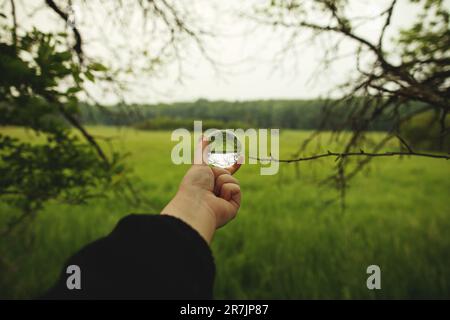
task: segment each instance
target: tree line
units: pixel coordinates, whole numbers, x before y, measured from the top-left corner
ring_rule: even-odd
[[[342,106],[333,109],[326,124],[322,126],[324,111],[333,101],[320,99],[308,100],[262,100],[240,101],[210,101],[203,98],[193,102],[160,103],[149,105],[136,105],[128,106],[116,105],[99,109],[94,109],[87,105],[81,107],[82,120],[86,124],[116,125],[133,126],[143,129],[173,129],[183,126],[192,126],[193,120],[207,120],[220,128],[224,126],[236,127],[277,128],[308,130],[314,130],[319,128],[327,130],[333,130],[341,124],[341,120],[348,117],[349,108]],[[385,131],[391,128],[393,120],[386,114],[372,123],[370,129],[374,131]],[[420,105],[418,104],[410,108],[400,108],[399,112],[412,112],[419,109]],[[351,124],[345,124],[347,130],[352,130]]]

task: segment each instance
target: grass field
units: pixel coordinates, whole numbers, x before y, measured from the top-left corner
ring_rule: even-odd
[[[423,158],[390,158],[374,159],[368,169],[351,181],[347,196],[347,210],[341,213],[337,191],[330,187],[318,186],[317,181],[333,172],[334,159],[329,158],[300,165],[300,178],[295,177],[294,165],[282,165],[276,176],[260,176],[258,165],[244,165],[237,174],[243,194],[242,206],[237,218],[217,232],[212,246],[217,268],[215,291],[216,298],[268,298],[285,299],[308,298],[450,298],[450,212],[449,205],[450,175],[450,162]],[[2,239],[0,245],[3,262],[0,275],[0,296],[4,298],[31,298],[41,293],[55,281],[63,262],[84,244],[108,233],[122,216],[132,212],[157,213],[175,193],[177,186],[187,167],[172,165],[169,153],[176,142],[170,142],[170,132],[147,132],[109,128],[91,128],[96,135],[119,137],[113,141],[115,149],[130,152],[129,164],[140,181],[137,186],[144,197],[151,203],[151,207],[134,208],[119,198],[91,200],[87,205],[74,206],[53,202],[37,215],[34,225],[34,237],[25,250],[23,246],[24,234],[16,238]],[[281,130],[281,155],[291,154],[308,133]],[[366,286],[366,268],[373,263],[381,267],[381,290],[368,290]],[[16,128],[1,129],[1,131],[28,139],[33,137]],[[11,209],[0,203],[0,218],[2,222],[11,213]]]

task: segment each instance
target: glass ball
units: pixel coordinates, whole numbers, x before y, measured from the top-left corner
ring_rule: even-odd
[[[209,143],[208,160],[208,164],[217,167],[224,168],[228,168],[232,166],[237,163],[241,155],[242,150],[242,146],[240,141],[238,137],[232,131],[228,130],[216,130],[207,136]]]

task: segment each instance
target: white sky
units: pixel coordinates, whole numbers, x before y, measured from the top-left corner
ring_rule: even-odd
[[[133,83],[129,92],[125,94],[126,100],[130,102],[187,101],[205,98],[212,100],[284,99],[313,98],[326,94],[338,83],[346,78],[354,65],[348,58],[336,61],[328,72],[316,73],[322,52],[322,44],[305,44],[294,54],[286,55],[280,62],[275,59],[276,53],[285,45],[287,32],[275,32],[269,27],[255,27],[254,22],[238,17],[237,12],[245,12],[256,3],[265,1],[259,0],[189,0],[190,5],[195,8],[205,23],[211,25],[220,36],[206,43],[212,57],[219,62],[219,76],[206,59],[202,58],[197,49],[190,50],[189,58],[183,65],[184,70],[183,85],[174,80],[176,65],[170,66],[156,78],[140,77],[130,79]],[[78,21],[83,34],[87,35],[85,51],[94,56],[102,57],[107,61],[114,61],[114,55],[127,57],[120,45],[128,46],[139,45],[142,40],[142,35],[136,35],[125,29],[125,34],[119,35],[123,30],[108,30],[108,14],[97,9],[94,0],[89,12],[78,12]],[[393,19],[393,24],[387,38],[402,26],[408,26],[417,12],[410,4],[408,0],[399,0]],[[354,0],[351,14],[359,16],[372,16],[384,10],[389,2],[385,0]],[[46,12],[26,19],[29,25],[36,25],[44,29],[53,30],[60,23],[54,14]],[[372,23],[361,28],[360,34],[372,37],[377,35],[380,27],[379,23]],[[111,45],[107,51],[97,40],[104,31]],[[38,9],[40,1],[22,0],[23,7],[29,7],[32,2]],[[101,95],[102,101],[113,102],[114,98],[112,94]],[[343,45],[343,52],[350,50],[353,46],[349,43]],[[77,1],[73,0],[75,10]],[[313,74],[315,80],[311,81]]]

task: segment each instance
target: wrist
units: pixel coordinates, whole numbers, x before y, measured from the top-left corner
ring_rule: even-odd
[[[204,238],[207,243],[210,243],[216,228],[216,221],[215,216],[211,209],[202,205],[204,201],[203,197],[206,196],[204,190],[193,188],[186,189],[180,188],[175,196],[160,213],[170,215],[180,219],[189,225],[199,233]]]

